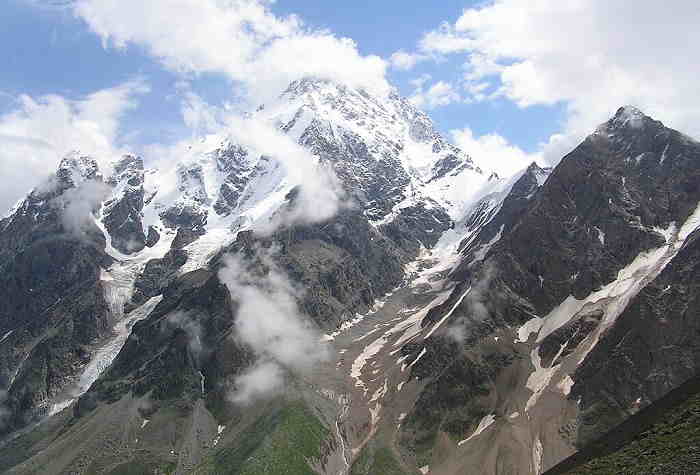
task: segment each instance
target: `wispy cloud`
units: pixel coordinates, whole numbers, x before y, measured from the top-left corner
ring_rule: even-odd
[[[340,81],[353,86],[369,88],[379,92],[388,92],[389,87],[385,78],[386,62],[377,56],[362,56],[353,40],[336,36],[327,30],[315,30],[305,26],[300,18],[294,15],[278,16],[272,13],[268,7],[273,2],[262,0],[161,0],[144,2],[137,0],[76,0],[73,11],[101,38],[106,46],[125,48],[131,44],[142,46],[172,71],[187,73],[221,73],[243,86],[246,90],[251,104],[263,103],[279,94],[290,82],[306,75]]]
[[[225,258],[225,265],[219,273],[219,278],[227,287],[238,305],[235,324],[236,336],[242,344],[252,349],[258,356],[258,361],[235,381],[236,389],[231,399],[239,403],[249,403],[255,398],[269,396],[283,388],[285,375],[290,372],[303,374],[329,357],[326,347],[320,343],[320,333],[308,318],[299,309],[297,303],[301,291],[295,287],[274,263],[268,251],[258,249],[256,262],[247,261],[235,254]]]
[[[444,22],[423,36],[409,56],[420,55],[438,59],[447,55],[464,56],[464,89],[470,102],[506,98],[520,107],[566,105],[566,115],[562,131],[541,146],[541,155],[552,165],[600,123],[606,120],[622,105],[633,104],[671,125],[696,137],[700,136],[700,103],[695,92],[700,65],[687,59],[695,55],[700,33],[696,26],[700,20],[700,11],[695,0],[679,0],[669,9],[659,9],[657,1],[645,0],[635,2],[633,8],[624,3],[593,0],[583,2],[496,0],[466,10],[455,20]]]
[[[55,205],[60,208],[60,212],[61,220],[64,230],[75,237],[80,239],[85,238],[89,229],[94,228],[94,213],[99,207],[102,202],[109,196],[110,188],[102,182],[97,180],[86,180],[74,188],[69,189],[55,200]]]
[[[0,174],[3,178],[3,187],[0,193],[0,212],[3,213],[54,170],[63,156],[70,151],[78,149],[97,158],[104,167],[122,153],[119,143],[121,121],[126,112],[137,106],[137,96],[148,91],[148,84],[140,78],[112,88],[104,89],[77,99],[70,99],[57,95],[34,97],[27,95],[19,96],[13,109],[0,116]]]
[[[453,85],[444,81],[438,81],[426,89],[422,84],[413,92],[409,99],[415,106],[427,109],[432,109],[450,104],[461,100],[460,94],[456,90]]]

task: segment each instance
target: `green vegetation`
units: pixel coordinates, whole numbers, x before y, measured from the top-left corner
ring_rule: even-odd
[[[700,394],[697,394],[685,403],[672,410],[660,421],[647,430],[637,435],[633,441],[614,453],[591,461],[567,473],[572,475],[609,474],[695,474],[700,472]]]
[[[391,450],[385,447],[374,449],[368,445],[362,451],[360,456],[352,466],[351,475],[373,475],[377,474],[388,475],[406,475],[406,472],[400,467]]]
[[[110,471],[108,475],[143,475],[147,474],[160,475],[171,475],[175,473],[177,466],[178,465],[174,462],[159,463],[155,461],[138,460],[134,460],[120,465]]]
[[[302,402],[296,402],[288,405],[270,415],[262,417],[237,437],[235,446],[220,449],[194,473],[201,475],[210,474],[223,475],[273,475],[277,474],[294,475],[315,475],[308,462],[320,459],[322,446],[330,433]]]

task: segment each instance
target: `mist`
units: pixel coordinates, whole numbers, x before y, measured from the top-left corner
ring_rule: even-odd
[[[261,266],[254,266],[236,254],[225,257],[225,266],[219,273],[219,278],[227,287],[232,297],[239,304],[235,325],[235,338],[242,344],[252,349],[257,357],[256,363],[236,379],[234,392],[230,398],[237,403],[249,403],[260,397],[268,397],[283,389],[286,373],[305,374],[319,363],[329,358],[327,347],[319,343],[320,333],[311,321],[298,309],[297,300],[301,294],[272,260],[269,251],[257,250],[259,262],[265,270],[261,272]]]
[[[66,190],[62,195],[55,199],[54,203],[60,210],[61,223],[65,231],[78,239],[82,239],[87,237],[87,231],[93,227],[94,213],[103,201],[109,196],[110,190],[109,186],[100,181],[92,180],[88,180],[79,184],[77,187]]]
[[[491,291],[491,283],[496,276],[497,272],[492,263],[486,262],[479,276],[479,278],[472,286],[470,291],[464,299],[461,306],[466,309],[465,314],[445,329],[445,335],[460,343],[464,343],[468,336],[468,325],[485,321],[490,317],[490,311],[486,303],[493,297]]]
[[[177,311],[167,316],[166,321],[168,325],[181,329],[187,335],[188,347],[190,354],[197,364],[201,364],[202,358],[205,352],[203,347],[202,340],[203,331],[200,324],[196,319],[196,313]]]
[[[298,186],[299,191],[292,206],[284,210],[284,213],[277,213],[269,223],[264,223],[257,227],[258,232],[267,234],[282,226],[320,222],[330,219],[345,205],[345,194],[339,181],[332,168],[319,162],[318,158],[290,137],[282,132],[270,122],[256,118],[243,118],[231,115],[228,119],[228,126],[232,139],[255,155],[268,156],[278,161],[286,169],[288,185]]]

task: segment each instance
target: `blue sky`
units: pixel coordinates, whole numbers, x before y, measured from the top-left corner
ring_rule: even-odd
[[[389,83],[432,117],[438,129],[485,167],[509,175],[534,160],[552,166],[622,105],[631,104],[691,136],[700,137],[700,96],[696,95],[700,64],[694,60],[700,40],[700,8],[696,0],[674,0],[674,8],[660,9],[656,0],[637,0],[633,9],[626,2],[539,0],[419,1],[221,0],[0,0],[0,176],[4,176],[0,207],[5,209],[54,167],[60,156],[73,147],[108,158],[129,151],[151,156],[212,129],[222,115],[255,107],[279,93],[290,81],[304,75],[315,75],[382,92]]]
[[[187,133],[180,116],[180,106],[175,97],[178,75],[168,71],[139,45],[130,45],[125,51],[103,47],[102,40],[83,22],[66,9],[41,7],[26,0],[5,0],[0,28],[0,55],[4,64],[0,84],[3,106],[12,107],[10,96],[56,94],[68,97],[78,97],[99,89],[115,86],[135,76],[144,76],[153,90],[140,98],[140,108],[129,112],[127,130],[139,143],[164,142]],[[272,11],[280,15],[297,14],[311,27],[329,29],[337,35],[352,38],[357,44],[360,53],[389,57],[394,51],[411,48],[422,35],[446,20],[457,18],[464,8],[476,3],[452,0],[432,2],[381,1],[332,2],[317,0],[292,1],[281,0],[272,6]],[[477,134],[496,132],[530,152],[560,128],[562,116],[558,107],[536,107],[522,109],[506,99],[487,103],[473,104],[455,103],[428,111],[442,132],[469,126]],[[438,63],[421,64],[411,71],[390,71],[389,79],[406,97],[414,90],[409,81],[426,72],[436,78],[452,81],[463,73],[460,58],[447,58]],[[230,96],[233,85],[222,75],[191,76],[193,89],[207,101],[213,103],[223,102]]]

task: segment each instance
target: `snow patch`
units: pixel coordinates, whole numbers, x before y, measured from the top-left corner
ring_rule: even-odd
[[[410,368],[412,367],[419,362],[422,357],[427,353],[427,349],[424,347],[416,358],[416,359],[411,362],[408,366]]]
[[[458,447],[466,443],[479,435],[488,428],[495,422],[495,414],[489,414],[481,419],[481,420],[473,434],[467,438],[459,442]]]
[[[529,376],[525,386],[532,391],[532,394],[528,400],[526,406],[526,412],[529,412],[532,407],[536,404],[542,394],[549,384],[555,372],[559,369],[559,365],[553,366],[549,368],[543,368],[541,364],[541,359],[539,355],[539,346],[531,350],[531,361],[535,369]],[[555,362],[561,354],[566,346],[565,344],[560,347],[559,352],[552,361]]]
[[[536,475],[538,475],[542,473],[543,446],[539,437],[534,442],[532,451],[533,473]]]
[[[599,241],[602,244],[600,245],[605,245],[605,234],[600,228],[596,227],[594,227],[597,233]]]
[[[514,341],[514,343],[525,343],[528,341],[531,334],[539,332],[545,320],[539,317],[535,317],[528,321],[519,328],[517,332],[517,337]]]
[[[0,340],[0,343],[4,342],[14,331],[15,330],[11,330],[7,332],[6,332]]]
[[[217,446],[226,427],[225,425],[218,425],[217,430],[217,435],[213,441],[212,446],[215,447]]]
[[[462,295],[453,306],[439,322],[433,326],[433,327],[429,332],[423,339],[428,339],[454,312],[461,304],[465,298],[471,291],[471,285]]]
[[[562,379],[557,385],[557,386],[562,392],[565,396],[568,396],[574,383],[573,379],[567,373]]]

